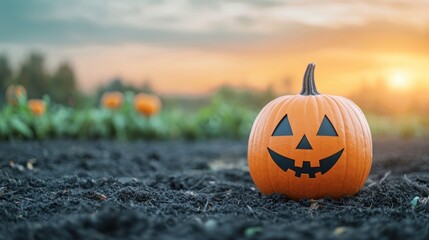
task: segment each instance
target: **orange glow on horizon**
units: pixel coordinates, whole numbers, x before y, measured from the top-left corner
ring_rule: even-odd
[[[298,93],[306,66],[309,62],[316,62],[315,78],[319,90],[324,93],[340,95],[346,95],[352,93],[362,85],[362,80],[373,82],[381,78],[385,80],[388,86],[396,90],[408,90],[415,87],[429,87],[428,83],[424,81],[425,76],[429,76],[429,68],[425,67],[429,56],[417,56],[413,53],[400,55],[397,61],[390,53],[379,53],[348,50],[327,49],[306,54],[296,53],[289,55],[285,54],[286,50],[279,50],[278,54],[256,53],[252,56],[243,56],[239,53],[234,54],[190,49],[159,49],[136,45],[131,45],[113,49],[103,49],[93,54],[80,56],[74,61],[80,83],[80,88],[87,92],[93,91],[101,84],[107,84],[106,80],[116,77],[122,78],[125,82],[139,86],[148,80],[157,92],[164,94],[184,94],[193,95],[206,94],[223,84],[261,89],[271,86],[280,94],[285,90],[285,79],[292,79],[292,90]],[[136,53],[134,57],[130,52]]]
[[[80,89],[88,93],[94,92],[98,86],[107,84],[111,79],[119,77],[126,83],[140,86],[149,81],[156,92],[165,95],[198,95],[207,94],[224,84],[261,89],[272,86],[277,93],[281,94],[287,90],[298,93],[306,66],[310,62],[316,63],[315,77],[317,86],[320,92],[328,94],[343,95],[352,94],[361,88],[364,82],[371,84],[383,79],[390,88],[397,90],[403,88],[410,90],[417,88],[429,88],[429,46],[427,42],[428,33],[397,25],[372,24],[374,25],[330,29],[310,27],[291,29],[297,36],[282,35],[250,41],[212,44],[198,46],[162,45],[132,42],[117,44],[98,44],[67,47],[61,46],[51,46],[41,49],[52,62],[67,59],[73,64]],[[290,84],[287,88],[285,82],[286,78]]]

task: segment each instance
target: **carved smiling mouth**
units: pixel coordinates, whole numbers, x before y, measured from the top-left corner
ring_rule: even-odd
[[[344,150],[344,148],[330,156],[319,160],[319,167],[311,167],[310,161],[303,161],[303,167],[295,167],[295,160],[283,156],[274,151],[269,148],[267,148],[271,157],[278,167],[280,167],[286,173],[289,169],[295,172],[295,177],[301,177],[302,174],[308,174],[310,178],[315,178],[315,173],[321,172],[322,175],[329,171],[336,163],[341,156]]]

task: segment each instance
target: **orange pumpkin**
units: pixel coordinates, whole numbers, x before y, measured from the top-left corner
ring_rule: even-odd
[[[259,190],[264,194],[281,193],[292,199],[312,198],[310,199],[322,198],[326,196],[336,199],[348,195],[354,195],[361,189],[368,176],[372,163],[372,140],[370,130],[364,115],[357,105],[343,97],[319,94],[314,83],[314,64],[309,64],[305,73],[302,91],[299,95],[282,96],[268,103],[261,111],[254,122],[249,138],[248,149],[248,163],[252,179]]]
[[[120,107],[122,105],[123,101],[123,94],[120,92],[114,91],[112,92],[108,92],[104,93],[101,99],[101,102],[104,107],[111,109],[116,109]]]
[[[21,97],[25,97],[26,99],[27,93],[27,92],[25,88],[21,85],[11,85],[7,88],[6,93],[6,99],[8,103],[12,105],[17,105],[18,103],[18,99]]]
[[[45,104],[42,100],[36,99],[30,99],[27,103],[28,107],[33,114],[37,116],[41,116],[45,113],[46,109],[46,105]]]
[[[135,96],[134,100],[134,104],[135,108],[139,113],[144,114],[144,115],[149,117],[154,115],[160,111],[161,107],[161,102],[159,98],[157,96],[149,94],[140,93]]]

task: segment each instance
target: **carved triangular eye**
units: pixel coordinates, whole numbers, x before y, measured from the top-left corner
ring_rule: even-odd
[[[330,121],[327,117],[326,115],[325,115],[320,127],[317,133],[318,136],[338,136],[338,135],[335,129]]]
[[[282,120],[281,120],[272,134],[272,136],[292,136],[293,134],[287,115],[285,115]]]

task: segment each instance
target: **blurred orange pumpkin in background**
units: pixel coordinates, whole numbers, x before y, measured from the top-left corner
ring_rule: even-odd
[[[122,93],[117,91],[112,91],[114,92],[107,92],[103,94],[101,101],[102,105],[107,108],[111,109],[115,109],[119,108],[122,105],[123,101],[123,95]]]
[[[27,103],[28,107],[33,114],[37,116],[41,116],[45,113],[46,109],[46,105],[43,100],[37,99],[30,99]]]
[[[134,99],[134,105],[136,110],[140,113],[144,115],[149,117],[154,115],[160,111],[161,107],[161,102],[159,98],[157,96],[149,94],[139,93],[141,94],[136,95]]]
[[[9,104],[13,105],[17,105],[20,97],[25,97],[27,96],[27,92],[25,88],[21,85],[11,85],[7,88],[6,93],[6,100]]]

